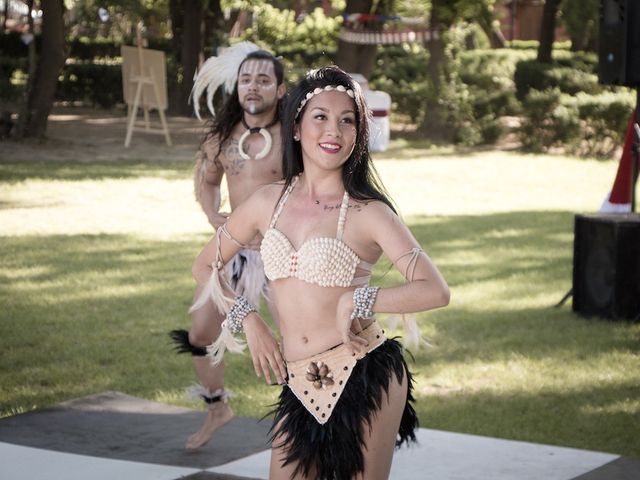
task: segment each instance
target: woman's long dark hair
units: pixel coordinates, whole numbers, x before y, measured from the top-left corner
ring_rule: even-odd
[[[218,114],[214,117],[213,122],[209,131],[203,140],[203,143],[213,137],[218,137],[218,150],[216,157],[220,155],[223,145],[229,138],[234,128],[242,119],[244,112],[239,100],[236,81],[233,91],[224,102]],[[268,52],[263,50],[258,50],[248,54],[241,63],[238,68],[238,73],[246,61],[251,60],[267,60],[272,62],[278,86],[282,84],[284,80],[284,68],[281,61]],[[283,98],[278,100],[276,114],[280,122],[282,121],[282,114],[284,110],[285,95]]]
[[[389,206],[393,211],[397,213],[379,178],[371,159],[368,146],[369,140],[369,111],[358,83],[350,76],[338,67],[330,66],[311,71],[299,82],[293,90],[289,93],[282,126],[283,148],[283,171],[286,189],[297,175],[302,173],[304,169],[300,142],[293,139],[296,125],[300,122],[306,110],[306,104],[296,116],[297,109],[307,94],[317,88],[323,88],[329,85],[335,86],[341,85],[348,89],[353,90],[356,116],[356,137],[354,149],[343,167],[342,176],[344,186],[350,197],[359,200],[380,200]]]

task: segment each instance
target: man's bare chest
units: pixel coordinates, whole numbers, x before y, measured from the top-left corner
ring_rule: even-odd
[[[249,139],[252,141],[245,141],[243,147],[246,155],[241,155],[240,151],[238,138],[234,137],[230,138],[225,144],[220,157],[220,162],[225,172],[229,176],[233,176],[257,178],[263,177],[270,181],[281,179],[282,164],[281,141],[279,136],[273,139],[272,145],[268,153],[262,158],[257,159],[256,156],[265,146],[256,139]]]

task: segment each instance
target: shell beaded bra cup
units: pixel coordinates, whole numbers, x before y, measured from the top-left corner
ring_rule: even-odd
[[[284,193],[262,241],[260,249],[264,265],[265,274],[270,281],[292,277],[324,287],[345,287],[366,285],[370,281],[371,264],[362,260],[358,256],[342,239],[349,198],[346,191],[341,205],[336,237],[319,237],[306,240],[299,249],[295,250],[287,236],[274,227],[287,199],[299,177],[296,177]],[[367,275],[355,277],[357,268],[366,271]]]

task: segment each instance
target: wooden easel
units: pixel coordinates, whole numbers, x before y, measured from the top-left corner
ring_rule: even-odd
[[[124,97],[127,104],[127,130],[124,146],[129,147],[133,131],[142,131],[154,134],[163,134],[168,146],[172,145],[165,114],[167,106],[166,77],[166,64],[163,52],[143,48],[143,42],[141,33],[142,25],[138,23],[137,34],[137,55],[132,58],[132,47],[123,46],[121,50],[123,59],[123,81]],[[150,108],[157,108],[162,128],[150,128],[149,113]],[[136,123],[139,108],[143,109],[144,123],[140,125]],[[135,90],[134,96],[129,94]]]

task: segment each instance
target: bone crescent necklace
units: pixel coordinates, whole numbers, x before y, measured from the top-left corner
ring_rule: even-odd
[[[271,123],[264,127],[249,127],[245,120],[244,114],[241,119],[244,127],[247,129],[241,136],[239,140],[238,147],[240,156],[245,160],[250,160],[251,158],[244,150],[244,142],[250,135],[258,133],[261,134],[265,141],[265,144],[262,150],[255,156],[255,160],[259,160],[265,157],[270,152],[272,145],[272,138],[268,129],[278,122],[278,116],[276,115]]]

